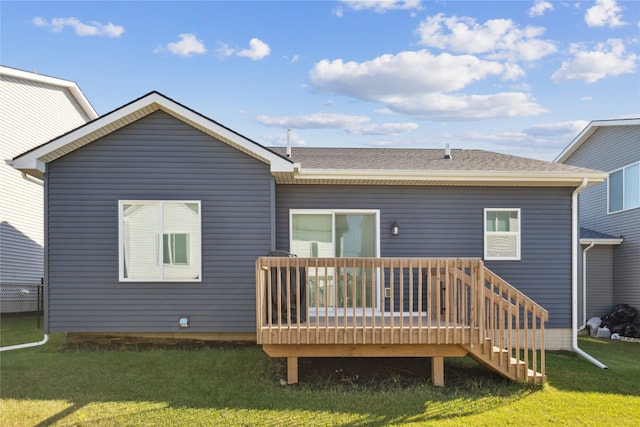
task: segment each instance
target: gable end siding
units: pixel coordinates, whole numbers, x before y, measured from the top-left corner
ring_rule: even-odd
[[[266,254],[271,246],[271,178],[268,166],[162,112],[156,112],[51,163],[47,172],[48,226],[47,235],[48,241],[49,329],[53,332],[178,332],[178,316],[189,315],[191,326],[185,332],[251,332],[255,330],[255,261],[258,256]],[[202,200],[202,283],[161,283],[118,282],[118,200]]]
[[[289,250],[289,210],[294,209],[380,209],[380,244],[382,257],[483,257],[483,208],[521,208],[522,222],[522,261],[487,261],[485,265],[547,309],[551,315],[547,326],[553,328],[571,328],[571,188],[536,189],[532,188],[510,188],[355,186],[281,185],[277,186],[277,248]],[[390,230],[394,220],[400,225],[400,235],[392,236]]]

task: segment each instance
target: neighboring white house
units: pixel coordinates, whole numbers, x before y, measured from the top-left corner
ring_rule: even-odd
[[[10,166],[11,159],[98,117],[95,111],[75,82],[0,66],[0,283],[39,283],[44,274],[43,249],[44,245],[43,196],[42,182],[19,172]]]
[[[592,121],[565,149],[554,162],[605,171],[610,175],[606,181],[585,189],[579,196],[579,224],[582,229],[580,238],[582,267],[580,272],[581,280],[580,288],[586,291],[586,305],[581,312],[583,324],[590,317],[607,315],[613,305],[625,303],[640,309],[640,118]]]

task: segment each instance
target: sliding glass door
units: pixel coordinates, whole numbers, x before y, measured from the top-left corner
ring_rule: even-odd
[[[345,258],[377,257],[379,252],[379,216],[378,211],[302,210],[292,210],[290,221],[291,227],[290,234],[291,238],[290,251],[300,257],[323,258]],[[338,268],[319,267],[308,270],[308,298],[310,308],[336,310],[373,309],[376,301],[377,283],[376,272],[369,268],[352,267]]]

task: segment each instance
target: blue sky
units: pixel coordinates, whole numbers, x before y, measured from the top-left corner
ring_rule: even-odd
[[[155,90],[264,145],[285,145],[289,127],[292,146],[442,148],[448,143],[453,148],[483,149],[552,161],[591,120],[640,117],[640,4],[637,0],[559,1],[409,1],[107,1],[0,1],[0,64],[76,82],[99,114],[105,114],[149,92]]]

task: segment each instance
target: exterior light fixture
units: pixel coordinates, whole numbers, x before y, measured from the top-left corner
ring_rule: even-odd
[[[188,316],[180,316],[179,319],[179,327],[182,328],[189,328],[190,325]]]
[[[391,234],[395,236],[399,235],[399,226],[397,222],[395,221],[394,221],[391,227]]]

